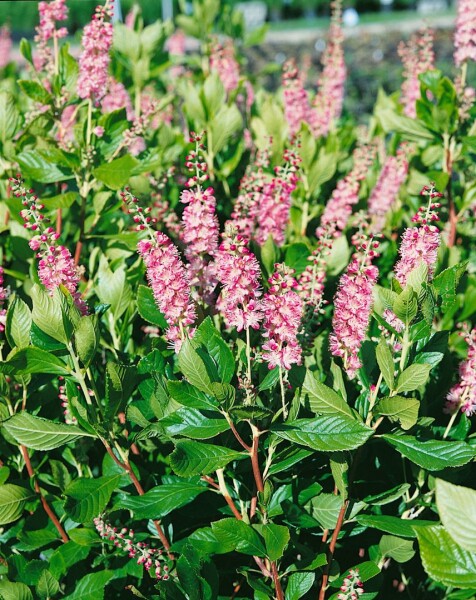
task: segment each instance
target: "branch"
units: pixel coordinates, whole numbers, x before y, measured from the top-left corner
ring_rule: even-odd
[[[34,481],[34,489],[41,501],[43,507],[48,516],[53,523],[61,537],[63,542],[68,542],[69,538],[56,515],[48,503],[46,499],[42,494],[40,487],[36,478],[26,446],[21,445],[20,448],[23,455],[26,467],[29,475]]]
[[[318,600],[325,600],[325,596],[329,574],[337,541],[340,532],[344,521],[345,515],[349,502],[347,499],[343,504],[341,508],[339,513],[338,518],[329,546],[328,561],[325,572],[323,576],[320,590]]]

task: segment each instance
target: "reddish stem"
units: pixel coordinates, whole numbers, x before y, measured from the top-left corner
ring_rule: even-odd
[[[271,561],[271,569],[273,580],[275,585],[276,597],[277,600],[284,600],[284,596],[277,568],[276,563],[274,560],[272,563]]]
[[[123,462],[117,458],[107,441],[103,440],[103,443],[108,453],[117,465],[126,471],[130,478],[138,494],[142,496],[146,493],[136,476],[128,461]],[[167,553],[168,557],[172,560],[174,559],[174,555],[170,551],[170,544],[162,528],[159,520],[153,520],[158,535]]]
[[[28,474],[34,480],[34,489],[40,498],[43,507],[48,516],[53,523],[61,537],[63,542],[68,542],[69,538],[63,527],[44,496],[42,495],[41,490],[36,478],[27,449],[23,444],[20,448],[23,455]]]
[[[261,493],[264,491],[264,486],[263,481],[260,470],[258,458],[259,433],[257,429],[253,427],[253,440],[251,450],[251,458],[253,473],[255,480],[257,491]]]
[[[62,229],[62,209],[60,208],[57,209],[56,228],[56,233],[59,237],[61,235]]]
[[[241,437],[236,428],[234,424],[230,419],[228,422],[230,426],[230,428],[234,435],[237,440],[240,444],[247,452],[251,452],[252,448],[247,444],[244,441]]]
[[[336,544],[337,542],[338,536],[341,530],[344,520],[349,501],[347,499],[343,504],[341,508],[339,513],[338,518],[329,546],[328,557],[328,561],[325,572],[323,576],[320,590],[318,600],[325,600],[325,596],[329,575],[330,569],[332,562]]]

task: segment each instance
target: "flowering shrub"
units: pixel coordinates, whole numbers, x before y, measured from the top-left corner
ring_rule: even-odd
[[[476,494],[474,483],[476,389],[475,106],[471,79],[476,19],[472,2],[460,0],[455,41],[456,80],[438,71],[429,30],[400,46],[404,79],[401,92],[379,95],[367,127],[356,126],[352,115],[342,114],[346,77],[340,3],[336,0],[319,82],[310,82],[292,61],[283,66],[282,89],[274,94],[248,78],[241,49],[259,35],[244,33],[237,16],[220,17],[218,1],[194,0],[194,14],[178,17],[176,30],[168,22],[144,26],[137,8],[121,23],[112,23],[112,2],[101,3],[84,30],[79,56],[73,56],[66,40],[67,1],[39,2],[39,23],[33,45],[22,39],[23,65],[11,64],[9,30],[0,31],[0,190],[0,340],[0,598],[7,599],[58,598],[257,599],[366,599],[375,598],[470,599],[476,595]],[[199,41],[197,52],[186,52],[191,37]]]

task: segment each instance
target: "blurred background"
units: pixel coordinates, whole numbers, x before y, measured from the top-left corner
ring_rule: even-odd
[[[389,94],[399,89],[402,79],[402,66],[397,51],[399,42],[408,38],[412,32],[427,24],[435,30],[435,50],[438,67],[450,74],[453,68],[453,33],[456,11],[455,0],[344,0],[345,49],[348,72],[345,107],[355,115],[372,110],[380,86]],[[281,84],[281,64],[289,57],[295,57],[299,65],[307,70],[309,87],[315,87],[320,66],[319,60],[326,43],[327,30],[329,23],[330,0],[222,0],[219,31],[234,36],[239,29],[262,31],[266,27],[266,35],[256,35],[256,41],[241,45],[248,71],[262,79],[268,88],[274,89]],[[22,37],[33,38],[38,19],[38,2],[29,0],[4,1],[0,2],[0,25],[8,23],[14,40],[18,42]],[[162,18],[173,18],[190,13],[193,9],[192,2],[183,0],[118,0],[123,19],[135,3],[140,6],[145,25]],[[69,16],[67,26],[72,36],[72,45],[80,44],[80,30],[90,19],[98,0],[68,0]]]

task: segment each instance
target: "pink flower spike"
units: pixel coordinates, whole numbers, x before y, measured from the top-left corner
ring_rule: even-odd
[[[468,345],[467,359],[461,362],[459,368],[459,382],[452,387],[448,394],[444,412],[452,414],[459,410],[464,413],[469,417],[476,413],[476,327],[472,331],[465,334],[466,341]]]
[[[293,289],[298,285],[293,276],[294,270],[283,264],[275,264],[275,271],[269,280],[270,287],[263,299],[263,308],[265,319],[263,326],[265,330],[263,337],[268,339],[262,347],[264,351],[262,357],[268,364],[269,370],[277,366],[287,370],[291,369],[293,364],[301,364],[302,351],[297,338],[303,314],[304,304],[298,293]]]
[[[455,36],[454,40],[455,46],[454,58],[456,66],[461,66],[465,61],[470,60],[476,61],[476,5],[474,0],[457,0],[457,14]]]
[[[333,331],[330,336],[330,348],[332,355],[341,357],[344,363],[344,367],[350,379],[355,377],[356,372],[362,365],[358,354],[367,332],[373,303],[372,292],[378,277],[378,269],[370,263],[376,255],[374,250],[371,255],[369,249],[370,245],[374,248],[374,244],[359,243],[345,273],[340,278],[338,289],[334,298]]]
[[[194,330],[190,328],[196,318],[196,312],[190,297],[191,290],[188,274],[181,260],[177,249],[169,238],[161,232],[156,232],[152,239],[139,241],[137,248],[145,263],[148,281],[152,289],[156,303],[163,314],[169,326],[166,333],[166,338],[174,344],[175,351],[178,352],[187,334],[192,337]]]
[[[229,94],[237,88],[239,83],[239,66],[236,59],[232,40],[228,40],[223,44],[216,42],[212,47],[210,58],[210,71],[213,73],[217,73],[224,87],[227,94]]]
[[[289,137],[294,137],[299,131],[302,122],[306,123],[310,123],[311,119],[311,109],[308,94],[304,87],[303,76],[299,71],[294,60],[288,60],[284,65],[283,69],[282,82],[284,90],[284,106],[285,116],[289,130]]]
[[[4,25],[5,26],[0,27],[0,69],[2,69],[9,63],[10,59],[10,54],[12,46],[12,40],[10,34],[10,30],[8,26]]]
[[[113,37],[113,25],[107,19],[113,15],[110,0],[106,0],[105,6],[96,6],[95,13],[90,23],[85,26],[82,39],[83,50],[79,59],[79,74],[77,84],[77,90],[80,98],[92,100],[95,104],[99,104],[107,92],[109,78],[108,71],[110,60],[110,53]]]
[[[249,328],[258,329],[263,316],[260,297],[261,293],[259,286],[260,268],[256,257],[249,251],[247,239],[240,235],[231,223],[226,225],[222,238],[222,242],[216,255],[214,268],[216,277],[223,287],[216,306],[223,317],[227,328],[236,327],[238,332]]]
[[[401,102],[404,107],[404,112],[408,117],[416,118],[416,100],[420,98],[420,86],[419,75],[434,68],[433,33],[430,29],[423,29],[412,36],[406,45],[403,41],[398,48],[398,52],[402,60],[404,71],[403,70],[404,81],[402,85],[402,91]]]

